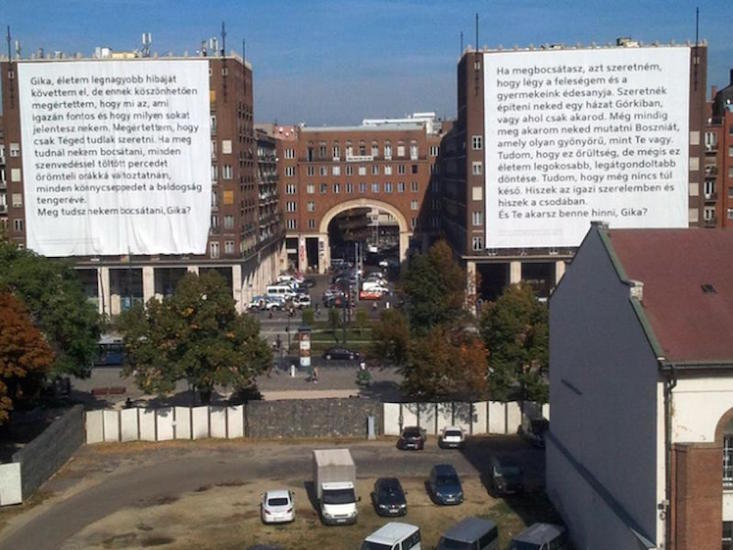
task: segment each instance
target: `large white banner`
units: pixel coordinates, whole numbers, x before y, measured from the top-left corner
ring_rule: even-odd
[[[593,219],[607,222],[612,227],[688,227],[688,181],[689,73],[690,49],[686,47],[656,47],[486,53],[484,57],[485,107],[485,247],[490,248],[578,246]]]
[[[68,61],[18,63],[27,246],[45,256],[205,253],[209,226],[211,196],[208,61],[193,60]]]

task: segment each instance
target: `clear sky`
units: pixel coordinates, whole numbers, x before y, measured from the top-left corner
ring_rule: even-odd
[[[152,50],[162,54],[194,54],[203,39],[219,35],[222,21],[227,25],[227,50],[235,49],[241,56],[242,40],[246,38],[246,55],[254,69],[256,122],[305,123],[310,125],[358,123],[364,117],[402,116],[415,111],[434,111],[445,117],[455,117],[456,64],[460,51],[460,32],[464,31],[464,45],[475,45],[474,13],[480,14],[479,44],[491,47],[550,43],[583,44],[612,42],[621,35],[644,41],[681,42],[695,39],[695,7],[700,6],[700,38],[709,40],[708,85],[727,86],[733,62],[733,0],[655,0],[531,0],[339,0],[220,0],[0,0],[0,22],[3,34],[9,24],[13,38],[21,41],[23,57],[41,48],[90,55],[96,46],[106,46],[118,51],[139,48],[141,32],[152,32]]]

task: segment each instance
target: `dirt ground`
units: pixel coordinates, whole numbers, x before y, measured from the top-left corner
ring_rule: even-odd
[[[224,484],[212,487],[204,486],[179,498],[141,504],[138,508],[121,510],[89,526],[65,543],[63,550],[90,549],[126,549],[154,547],[164,549],[245,549],[255,544],[274,544],[286,549],[358,549],[364,537],[392,519],[376,516],[369,495],[375,479],[359,479],[357,490],[361,498],[358,524],[351,526],[326,527],[322,525],[315,510],[309,502],[302,478],[286,481],[254,481],[250,483]],[[434,548],[442,532],[462,518],[473,515],[490,518],[500,525],[500,548],[507,548],[511,537],[525,528],[524,514],[542,515],[543,503],[539,497],[522,497],[520,505],[521,510],[513,510],[503,499],[496,500],[489,496],[477,476],[463,478],[465,502],[458,506],[437,506],[431,502],[425,490],[424,478],[401,478],[408,499],[408,515],[396,520],[415,524],[421,528],[423,548]],[[291,524],[271,526],[261,524],[259,512],[259,498],[264,490],[285,488],[295,490],[296,520]]]

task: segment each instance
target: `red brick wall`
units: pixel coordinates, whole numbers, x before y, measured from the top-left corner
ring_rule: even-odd
[[[673,489],[671,513],[672,530],[669,548],[673,550],[691,550],[716,549],[721,547],[722,523],[722,448],[716,444],[686,445],[674,445],[672,462],[672,481]]]

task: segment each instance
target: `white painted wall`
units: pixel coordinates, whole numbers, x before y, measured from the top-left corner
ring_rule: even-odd
[[[674,443],[714,442],[716,425],[723,415],[733,407],[733,376],[727,375],[715,375],[699,376],[688,374],[677,370],[677,385],[672,392],[673,398],[672,436]]]
[[[17,462],[0,464],[0,506],[18,504],[22,503],[21,463]]]

